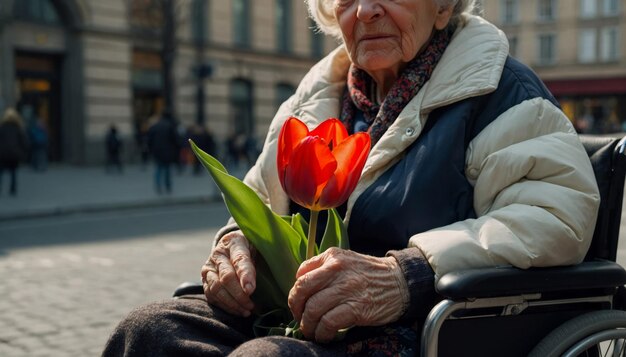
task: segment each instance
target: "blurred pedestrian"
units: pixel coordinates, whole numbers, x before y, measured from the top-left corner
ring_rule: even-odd
[[[216,144],[214,139],[212,135],[205,127],[201,125],[196,123],[189,127],[187,136],[200,148],[207,153],[215,157],[216,155]],[[199,160],[193,158],[193,172],[195,176],[201,173],[201,164]]]
[[[170,166],[177,162],[180,148],[179,143],[179,137],[176,126],[172,119],[167,115],[162,115],[158,121],[148,129],[148,146],[151,154],[155,161],[156,167],[154,179],[156,192],[160,194],[164,191],[168,193],[172,192],[172,183]]]
[[[22,119],[14,108],[8,108],[0,121],[0,193],[1,191],[1,182],[4,171],[8,171],[10,176],[10,194],[13,196],[17,195],[17,170],[20,162],[26,158],[28,147],[28,141]]]
[[[46,171],[48,162],[48,148],[49,138],[47,129],[45,123],[41,118],[34,116],[31,120],[28,129],[28,135],[30,142],[31,158],[30,162],[32,167],[35,171]]]
[[[110,127],[105,139],[105,143],[107,158],[106,157],[105,172],[116,171],[121,174],[123,170],[121,161],[120,156],[122,149],[122,142],[119,137],[117,128],[113,123]]]

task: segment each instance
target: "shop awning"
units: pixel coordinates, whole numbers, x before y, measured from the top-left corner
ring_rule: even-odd
[[[626,94],[626,77],[622,78],[610,78],[588,79],[547,80],[543,81],[551,92],[556,96],[580,96],[599,95]]]

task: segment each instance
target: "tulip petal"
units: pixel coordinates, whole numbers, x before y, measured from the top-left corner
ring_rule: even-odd
[[[335,118],[331,118],[323,122],[310,132],[309,136],[318,136],[326,141],[330,146],[331,150],[348,137],[348,133],[345,127],[341,121]]]
[[[290,117],[283,125],[278,140],[277,166],[280,180],[284,190],[285,188],[284,179],[285,173],[285,169],[294,150],[301,140],[307,136],[309,132],[306,124],[294,117]]]
[[[286,167],[284,177],[284,188],[288,196],[295,202],[306,208],[310,209],[314,208],[323,188],[326,184],[337,168],[337,163],[326,142],[322,139],[318,137],[307,136],[295,147]]]
[[[320,195],[318,205],[321,209],[325,209],[339,206],[345,202],[355,188],[357,184],[368,156],[371,143],[370,135],[366,133],[357,133],[350,136],[336,147],[332,153],[337,163],[337,168]]]

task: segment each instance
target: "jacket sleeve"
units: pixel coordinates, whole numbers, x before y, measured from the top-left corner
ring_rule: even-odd
[[[582,261],[591,242],[599,204],[599,193],[590,161],[572,125],[562,112],[547,100],[536,98],[521,103],[505,112],[476,136],[467,149],[465,174],[474,186],[474,207],[477,217],[415,235],[410,240],[410,245],[420,248],[438,276],[459,269],[511,265],[522,268],[576,264]]]

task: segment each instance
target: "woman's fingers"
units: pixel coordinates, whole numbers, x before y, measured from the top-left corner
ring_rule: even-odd
[[[330,285],[334,277],[334,271],[327,269],[314,269],[307,272],[307,273],[298,277],[288,296],[288,305],[293,315],[296,320],[301,320],[305,305],[309,298],[327,286]],[[323,261],[320,259],[307,265],[307,269],[315,266],[319,267],[318,262]],[[301,266],[305,264],[310,261],[306,261]]]
[[[216,305],[231,313],[245,316],[249,316],[254,305],[250,297],[256,286],[256,274],[250,248],[246,239],[240,231],[230,233],[224,236],[212,252],[209,259],[202,268],[203,286],[208,302]]]
[[[314,336],[316,341],[323,343],[331,342],[334,338],[339,330],[345,328],[355,325],[357,321],[357,316],[353,308],[347,304],[341,304],[324,314],[317,325],[315,327],[315,332]]]
[[[331,284],[325,289],[323,289],[311,296],[307,299],[300,321],[300,326],[301,330],[306,337],[312,339],[315,335],[316,329],[323,317],[331,310],[340,304],[347,296],[343,294],[340,287]]]
[[[249,247],[246,241],[242,240],[232,241],[230,252],[229,251],[230,260],[243,290],[247,295],[251,295],[254,291],[256,287],[256,272]]]
[[[328,252],[325,252],[321,254],[313,257],[303,262],[298,269],[296,275],[296,279],[300,278],[300,277],[309,272],[320,267],[324,263],[324,259],[327,253]]]
[[[245,293],[240,283],[240,281],[231,260],[227,257],[222,255],[217,255],[211,258],[217,270],[218,280],[221,287],[225,289],[235,302],[243,308],[247,310],[253,310],[254,305],[250,299],[249,295]]]
[[[206,272],[205,278],[203,280],[203,288],[209,304],[215,305],[232,314],[244,316],[249,316],[250,312],[237,304],[235,300],[221,284],[219,278],[217,271],[216,271],[210,267]]]

